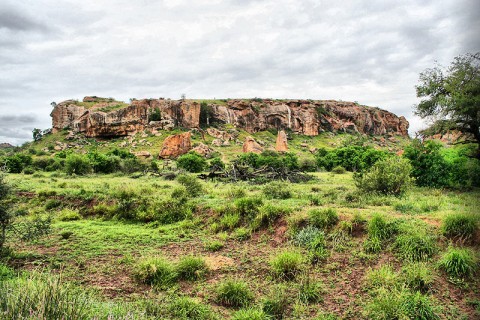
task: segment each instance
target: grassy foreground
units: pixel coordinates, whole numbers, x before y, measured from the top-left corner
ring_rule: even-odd
[[[83,177],[68,176],[61,173],[11,174],[7,178],[16,188],[15,211],[25,213],[25,217],[51,215],[54,219],[51,234],[34,242],[24,243],[11,238],[8,244],[14,253],[0,262],[0,292],[9,294],[0,298],[1,310],[15,310],[21,295],[53,296],[66,303],[64,312],[61,303],[55,311],[39,311],[35,318],[67,314],[76,319],[102,318],[127,319],[441,319],[475,319],[480,317],[480,281],[478,277],[480,190],[461,192],[417,187],[403,197],[364,195],[356,190],[351,173],[339,174],[320,172],[310,182],[295,184],[285,182],[262,185],[202,181],[197,197],[175,181],[167,181],[151,175],[133,178],[122,175],[94,175]],[[475,225],[472,233],[458,236],[458,230],[445,229],[454,224],[446,221],[461,214]],[[76,313],[67,309],[71,305],[78,306]],[[35,304],[46,304],[41,298]]]

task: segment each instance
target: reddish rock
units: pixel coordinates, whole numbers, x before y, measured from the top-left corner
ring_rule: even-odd
[[[286,152],[288,151],[288,147],[287,138],[285,131],[281,130],[279,130],[277,135],[276,144],[275,150],[279,152]]]
[[[151,157],[151,153],[147,151],[138,151],[133,153],[136,157],[140,158],[144,158],[146,159]]]
[[[207,157],[214,152],[214,150],[210,148],[206,145],[202,143],[199,143],[197,146],[192,149],[192,151],[194,151],[199,154]]]
[[[243,152],[246,153],[250,152],[257,153],[261,153],[263,152],[263,148],[250,136],[247,136],[243,145]]]
[[[180,134],[172,135],[168,137],[164,140],[162,148],[159,155],[159,158],[175,158],[179,156],[189,152],[191,148],[191,133],[189,132]]]

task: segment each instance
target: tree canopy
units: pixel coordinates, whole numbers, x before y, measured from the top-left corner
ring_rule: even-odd
[[[433,68],[430,68],[421,73],[419,79],[420,84],[416,86],[417,97],[422,98],[421,102],[415,106],[415,114],[423,118],[428,117],[439,117],[452,123],[454,127],[464,133],[468,133],[472,135],[479,146],[477,155],[480,159],[480,52],[473,54],[467,54],[455,57],[454,60],[449,67],[445,68],[438,65]]]

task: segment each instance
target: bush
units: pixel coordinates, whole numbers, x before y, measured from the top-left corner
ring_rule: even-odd
[[[312,226],[306,226],[306,227],[302,229],[297,233],[294,235],[293,240],[294,244],[295,244],[302,247],[309,248],[315,243],[323,242],[324,245],[325,243],[325,235],[323,231],[316,227]]]
[[[211,158],[209,166],[209,170],[213,172],[222,171],[225,169],[225,165],[221,159],[217,157],[212,159]]]
[[[220,225],[223,230],[232,230],[236,228],[240,223],[241,218],[239,214],[235,212],[231,212],[233,213],[228,213],[224,214],[220,220]]]
[[[59,213],[58,220],[63,221],[70,221],[81,220],[82,218],[78,211],[68,209],[64,209]]]
[[[14,278],[16,274],[13,269],[12,269],[5,265],[1,263],[0,264],[0,282]]]
[[[248,219],[253,219],[258,213],[263,203],[263,199],[256,197],[248,197],[244,198],[236,199],[235,204],[236,208],[241,217]]]
[[[205,249],[209,251],[214,252],[221,250],[224,246],[224,243],[218,240],[213,240],[205,244]]]
[[[338,215],[334,209],[330,208],[326,209],[315,209],[308,211],[309,223],[314,226],[321,229],[326,229],[330,228],[334,226],[338,223],[339,219]]]
[[[449,238],[460,240],[468,241],[473,239],[477,230],[476,219],[473,215],[458,213],[456,214],[452,214],[447,216],[443,221],[441,228],[443,235]]]
[[[283,290],[274,290],[271,295],[263,299],[262,304],[262,310],[273,319],[282,319],[288,307],[288,297]]]
[[[406,318],[411,319],[436,320],[441,318],[436,314],[435,307],[428,296],[423,295],[419,292],[410,293],[409,292],[404,294],[402,298],[402,306],[401,304],[402,313]]]
[[[340,166],[350,171],[362,171],[368,169],[378,161],[386,158],[388,153],[365,146],[344,146],[328,152],[325,148],[320,148],[315,155],[318,168],[324,168],[330,172],[335,167]]]
[[[387,222],[383,216],[378,214],[374,214],[371,219],[367,223],[367,230],[369,238],[377,238],[383,241],[389,239],[398,232],[398,228],[396,222],[392,221]]]
[[[182,185],[186,188],[188,194],[192,197],[196,197],[202,194],[203,193],[203,189],[202,185],[198,179],[193,175],[188,175],[182,174],[184,175],[179,175],[176,180]]]
[[[168,306],[169,313],[176,319],[187,320],[204,320],[215,319],[210,309],[206,306],[198,302],[191,298],[185,297],[178,297],[171,302]]]
[[[197,173],[203,171],[207,165],[207,163],[205,159],[200,155],[195,152],[189,152],[189,153],[182,155],[181,156],[177,158],[177,166],[180,168],[184,169],[189,172]]]
[[[8,172],[13,173],[21,173],[24,169],[32,164],[32,156],[26,154],[18,153],[11,156],[6,157],[5,160],[5,166]]]
[[[416,262],[417,261],[423,261],[427,260],[432,257],[436,250],[435,239],[432,237],[422,233],[418,233],[404,234],[398,236],[395,242],[395,246],[399,254],[404,260]]]
[[[270,226],[279,218],[289,213],[291,211],[283,206],[278,206],[270,204],[266,204],[261,206],[258,213],[255,217],[252,223],[252,228],[256,230],[262,227]]]
[[[337,167],[332,168],[331,172],[337,174],[344,174],[346,173],[346,169],[344,167],[340,166],[335,166]]]
[[[202,257],[187,256],[182,258],[181,258],[177,265],[176,270],[179,279],[188,280],[194,280],[199,279],[204,277],[208,271],[207,265],[205,261]]]
[[[111,173],[116,171],[120,169],[120,164],[121,160],[120,157],[112,155],[107,156],[107,155],[94,151],[87,154],[89,161],[92,166],[94,172],[99,173]]]
[[[70,154],[66,157],[65,162],[65,169],[66,173],[70,175],[74,174],[79,175],[83,175],[87,174],[91,172],[91,166],[89,160],[84,156],[76,154]]]
[[[443,254],[439,262],[439,267],[445,271],[449,276],[457,278],[468,278],[472,277],[476,270],[477,263],[475,255],[471,250],[451,247]]]
[[[407,160],[397,157],[391,157],[377,162],[367,171],[361,174],[356,174],[354,177],[356,186],[362,191],[368,193],[378,193],[390,195],[400,195],[406,192],[409,188],[412,182],[412,178],[410,178],[411,166]]]
[[[155,219],[159,222],[163,224],[169,224],[181,221],[192,217],[194,207],[188,202],[185,202],[184,199],[179,199],[171,200],[167,200],[161,201],[155,204]]]
[[[216,301],[220,304],[227,307],[242,307],[247,306],[254,300],[254,296],[245,282],[237,280],[225,280],[219,284],[216,290]]]
[[[270,318],[263,310],[252,308],[248,308],[250,309],[241,309],[234,313],[231,319],[234,320],[269,320]]]
[[[263,193],[267,198],[272,199],[288,199],[292,197],[291,191],[290,190],[288,186],[285,182],[272,182],[268,184],[263,188]]]
[[[293,251],[283,251],[273,257],[270,261],[270,266],[272,271],[275,276],[281,279],[288,280],[293,280],[302,270],[303,258],[301,254],[297,252]]]
[[[366,276],[366,281],[367,287],[373,289],[377,289],[381,287],[384,287],[388,289],[393,289],[400,286],[400,282],[399,275],[393,270],[392,266],[388,265],[382,265],[376,269],[371,269],[367,271]]]
[[[402,269],[402,278],[409,289],[416,291],[419,291],[424,293],[428,291],[431,286],[433,282],[433,276],[431,271],[425,263],[418,262],[420,263],[413,263],[406,265]]]
[[[177,278],[177,274],[173,265],[163,257],[155,257],[153,258],[147,258],[140,261],[137,266],[135,272],[135,276],[139,281],[143,283],[152,285],[157,286],[163,289],[173,286],[176,282]]]
[[[148,121],[161,121],[161,113],[159,108],[153,108],[150,113],[148,117]]]

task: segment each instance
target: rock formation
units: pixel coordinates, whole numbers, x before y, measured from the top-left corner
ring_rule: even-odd
[[[288,147],[287,138],[285,131],[282,130],[278,132],[276,142],[275,150],[279,152],[286,152],[288,151]]]
[[[403,116],[399,117],[392,113],[378,108],[363,106],[356,103],[330,100],[290,100],[252,99],[246,100],[230,99],[208,104],[209,123],[220,123],[229,124],[252,133],[269,129],[285,130],[289,129],[295,133],[313,136],[325,131],[336,132],[356,132],[364,134],[381,135],[390,134],[407,136],[409,124]],[[201,106],[199,102],[191,100],[149,99],[133,100],[129,106],[109,99],[86,96],[83,102],[68,100],[56,105],[51,114],[54,133],[67,127],[75,133],[83,133],[88,137],[111,137],[131,135],[149,128],[153,133],[157,130],[168,130],[177,126],[187,128],[198,128],[200,124],[200,116]],[[228,133],[214,129],[209,134],[223,141],[229,141]],[[157,115],[154,119],[151,115]]]
[[[186,132],[180,134],[172,135],[168,137],[164,140],[162,148],[160,152],[159,157],[164,159],[167,158],[175,158],[179,156],[189,152],[191,149],[191,132]]]
[[[263,152],[263,148],[255,141],[253,137],[249,136],[248,137],[247,136],[243,145],[243,149],[242,149],[244,153],[248,153],[250,152],[257,153],[261,153]]]

